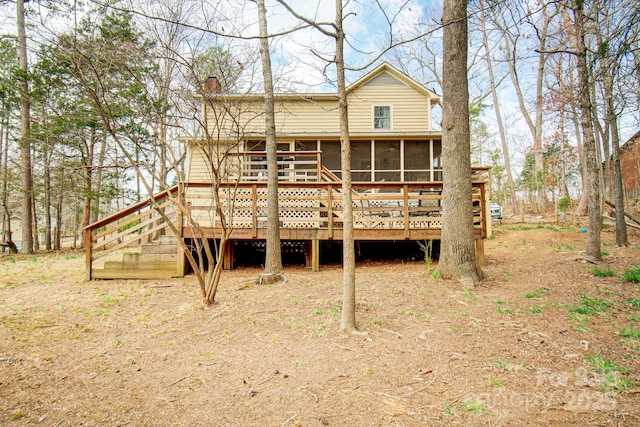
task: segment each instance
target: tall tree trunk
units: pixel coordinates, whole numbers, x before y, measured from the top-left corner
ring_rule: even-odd
[[[52,221],[51,210],[51,175],[50,171],[51,165],[51,150],[48,141],[46,141],[43,148],[44,170],[44,211],[45,215],[44,238],[45,250],[50,251],[52,250],[52,229],[51,225]]]
[[[33,247],[35,252],[40,251],[39,236],[39,227],[37,215],[34,215],[37,211],[37,204],[36,197],[32,195],[31,199],[32,205],[32,212],[34,213],[32,220],[32,225]]]
[[[576,103],[572,101],[571,105],[572,121],[575,129],[576,141],[580,163],[582,167],[580,176],[581,178],[581,193],[575,213],[578,215],[583,216],[587,214],[588,208],[587,209],[588,201],[588,190],[587,169],[585,152],[580,125],[580,115],[576,107]],[[570,74],[571,82],[571,88],[576,86],[573,80],[573,73]]]
[[[100,213],[100,209],[102,186],[102,180],[104,166],[106,155],[106,149],[107,145],[106,140],[103,140],[99,151],[97,167],[94,180],[95,189],[94,194],[94,199],[92,207],[91,221],[89,222],[93,223],[98,221]]]
[[[2,227],[3,233],[0,237],[0,242],[6,242],[11,238],[7,228],[10,223],[10,219],[8,213],[7,181],[8,175],[7,163],[8,159],[9,131],[10,105],[9,101],[3,98],[2,110],[3,114],[2,119],[2,126],[0,129],[0,168],[2,186],[0,194],[0,201],[2,204]]]
[[[469,95],[468,89],[467,66],[468,39],[466,3],[458,0],[444,0],[443,21],[444,26],[443,43],[443,116],[442,120],[443,134],[443,196],[441,248],[441,255],[437,269],[444,279],[456,278],[465,288],[472,288],[485,277],[477,261],[473,231],[472,185],[470,152]]]
[[[521,111],[530,131],[533,141],[532,151],[534,155],[535,163],[536,204],[540,207],[546,202],[546,197],[542,183],[540,178],[544,170],[544,160],[542,139],[543,111],[543,101],[544,75],[548,54],[543,53],[546,49],[546,44],[549,25],[552,19],[552,16],[547,15],[547,8],[542,9],[543,15],[542,28],[538,32],[540,38],[538,60],[536,84],[535,113],[535,123],[528,110],[524,95],[522,91],[518,70],[516,66],[516,41],[511,42],[508,31],[502,28],[506,43],[505,51],[507,63],[509,66],[510,74],[516,93]]]
[[[601,69],[604,94],[605,114],[605,124],[606,128],[605,132],[601,132],[605,137],[603,143],[605,162],[604,160],[603,174],[605,194],[613,196],[615,203],[616,235],[616,245],[621,247],[628,246],[628,241],[624,211],[624,191],[620,160],[620,140],[617,122],[618,116],[615,109],[614,90],[614,77],[617,73],[618,61],[615,56],[613,59],[605,58],[600,59],[602,65]],[[600,46],[604,45],[602,31],[598,31],[598,42]],[[608,152],[609,142],[610,140],[611,156]]]
[[[63,206],[63,192],[59,188],[58,193],[58,199],[56,203],[56,226],[55,226],[53,242],[54,250],[60,250],[62,247],[62,226],[63,222],[62,218]]]
[[[336,63],[341,147],[342,197],[343,213],[343,291],[341,321],[340,329],[344,332],[351,333],[356,332],[355,305],[356,290],[355,279],[355,254],[352,196],[351,155],[348,116],[348,108],[345,77],[344,47],[345,35],[343,25],[343,7],[342,0],[335,1],[336,52],[335,59]]]
[[[617,122],[617,116],[615,111],[612,86],[611,91],[607,93],[607,109],[610,116],[609,123],[611,127],[610,136],[611,134],[613,172],[613,192],[615,207],[616,233],[616,245],[620,247],[625,247],[629,244],[628,240],[626,222],[624,211],[625,211],[625,206],[624,187],[622,177],[620,154],[620,143],[619,132]]]
[[[279,226],[278,183],[277,149],[275,119],[274,92],[267,26],[266,11],[264,0],[256,0],[258,7],[260,39],[260,48],[265,94],[265,141],[267,156],[267,227],[266,246],[265,269],[258,281],[263,282],[272,282],[282,280],[281,274],[283,270],[281,255],[281,247]]]
[[[599,174],[599,166],[597,161],[596,146],[593,130],[593,120],[589,81],[589,71],[587,65],[587,56],[585,42],[583,6],[582,2],[575,2],[572,7],[573,12],[576,37],[576,47],[577,69],[579,77],[579,92],[578,96],[581,112],[581,122],[584,145],[584,153],[587,170],[588,210],[588,233],[585,259],[598,262],[601,258],[601,216]]]
[[[84,196],[82,216],[81,225],[80,229],[83,230],[86,226],[90,224],[91,215],[92,197],[93,189],[94,153],[96,137],[96,132],[95,127],[92,127],[88,143],[86,149],[86,157],[84,168]],[[86,243],[85,241],[85,233],[81,233],[81,246],[84,247]]]
[[[22,228],[22,252],[26,254],[33,254],[33,233],[32,235],[33,221],[32,203],[33,191],[30,138],[29,136],[30,126],[30,106],[28,76],[28,67],[24,0],[16,0],[17,10],[18,50],[20,73],[19,83],[20,97],[21,135],[20,142],[21,150],[21,176],[22,198],[21,210],[22,210],[21,224]]]
[[[493,65],[489,46],[488,33],[486,27],[486,23],[484,7],[484,1],[480,0],[480,4],[482,28],[483,40],[484,45],[489,77],[497,122],[501,140],[503,155],[509,188],[512,208],[514,215],[518,215],[518,206],[513,178],[508,145],[505,129],[502,119],[497,91],[497,87],[493,70]]]

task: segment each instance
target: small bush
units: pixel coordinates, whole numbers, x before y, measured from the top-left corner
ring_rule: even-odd
[[[597,267],[593,268],[592,272],[595,277],[614,277],[618,274],[608,266],[606,269],[601,269]]]
[[[640,267],[634,267],[626,270],[623,274],[622,280],[623,282],[640,283]]]
[[[530,299],[533,298],[541,298],[548,289],[546,288],[539,288],[534,291],[527,293],[525,293],[524,297]]]
[[[634,325],[632,324],[627,328],[623,328],[620,332],[619,334],[621,337],[628,338],[640,339],[640,330],[636,329]]]
[[[561,212],[565,213],[571,207],[572,203],[571,199],[569,198],[560,198],[558,201],[558,210]]]
[[[601,312],[607,312],[611,303],[607,301],[597,298],[593,298],[583,294],[580,295],[581,305],[570,308],[570,312],[580,314],[592,316],[596,315]]]
[[[600,355],[594,355],[589,356],[587,359],[590,363],[594,372],[601,374],[600,387],[603,392],[615,391],[616,392],[623,392],[632,385],[631,380],[623,374],[626,370],[614,361],[604,358]]]

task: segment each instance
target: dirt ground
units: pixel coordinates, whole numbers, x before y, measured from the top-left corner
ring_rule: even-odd
[[[602,232],[604,259],[599,269],[617,274],[611,277],[594,277],[593,267],[580,261],[587,237],[578,226],[562,229],[548,225],[502,226],[486,244],[486,282],[469,292],[455,282],[433,279],[425,262],[412,261],[364,262],[357,266],[357,324],[364,334],[346,335],[339,331],[342,272],[340,265],[323,266],[318,274],[301,267],[287,268],[287,284],[257,286],[251,283],[260,270],[247,268],[224,273],[215,307],[203,311],[194,277],[161,281],[85,281],[83,254],[74,253],[0,259],[0,425],[91,426],[324,426],[531,425],[640,425],[640,285],[621,281],[622,272],[640,262],[640,234],[630,228],[631,248],[615,248],[612,229]]]

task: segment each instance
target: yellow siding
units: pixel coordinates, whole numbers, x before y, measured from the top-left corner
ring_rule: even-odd
[[[297,101],[281,102],[277,104],[276,125],[277,132],[288,133],[339,133],[339,128],[338,105],[336,100],[315,100],[307,101],[301,100]]]
[[[188,158],[189,162],[187,166],[187,182],[212,182],[211,175],[204,159],[202,148],[192,144],[189,150],[190,154]]]
[[[188,158],[187,173],[187,182],[213,182],[212,171],[212,166],[208,156],[205,156],[205,152],[202,145],[194,145],[192,144],[189,149],[190,154]],[[232,181],[235,178],[240,175],[239,170],[239,158],[234,156],[224,157],[223,150],[219,150],[216,155],[215,151],[213,155],[221,156],[224,160],[220,169],[228,174],[220,177],[222,181],[228,180]],[[219,164],[216,160],[215,165]]]
[[[431,131],[430,120],[431,101],[428,95],[389,76],[373,84],[364,84],[348,94],[350,132],[358,133],[380,133],[387,136],[391,133],[418,132],[424,133]],[[276,99],[276,132],[286,134],[302,134],[339,133],[338,103],[336,98],[311,97],[307,99],[298,98]],[[225,114],[220,112],[220,107],[207,109],[210,132],[214,133],[218,124],[221,128],[221,133],[226,136],[230,131],[246,136],[253,134],[264,134],[264,119],[262,102],[256,100],[246,101],[232,101],[232,107],[227,106]],[[392,130],[373,130],[372,107],[375,105],[388,105],[392,107]],[[389,85],[380,84],[380,81],[390,81]]]
[[[349,124],[350,132],[396,133],[409,132],[427,132],[431,130],[429,112],[430,108],[430,99],[409,86],[370,86],[366,85],[350,94],[348,101],[349,105]],[[392,106],[392,130],[373,130],[372,105]]]

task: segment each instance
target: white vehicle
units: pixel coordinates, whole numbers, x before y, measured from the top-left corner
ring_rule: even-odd
[[[503,217],[503,212],[502,207],[499,202],[494,201],[490,201],[490,209],[491,217],[492,221],[498,221],[501,225]]]

